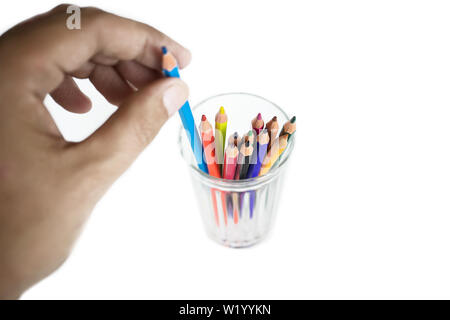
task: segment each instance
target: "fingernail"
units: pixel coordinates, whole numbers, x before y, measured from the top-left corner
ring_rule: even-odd
[[[169,117],[176,113],[187,100],[188,98],[188,91],[186,86],[181,82],[172,85],[164,92],[163,99],[163,103],[168,113]]]

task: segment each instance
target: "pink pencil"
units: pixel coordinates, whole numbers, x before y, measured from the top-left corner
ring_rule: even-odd
[[[233,180],[235,175],[237,165],[238,153],[239,155],[238,149],[235,145],[229,144],[225,151],[223,174],[224,179]]]
[[[223,170],[223,179],[234,180],[235,175],[237,167],[238,158],[239,152],[237,146],[236,147],[233,142],[232,144],[229,144],[225,151],[224,163]],[[237,210],[238,206],[237,201],[237,194],[232,192],[233,212],[233,219],[235,224],[238,224],[239,215]]]
[[[259,134],[262,130],[264,127],[264,122],[262,118],[261,113],[258,113],[257,117],[252,120],[252,129],[256,131],[256,135],[260,135]]]

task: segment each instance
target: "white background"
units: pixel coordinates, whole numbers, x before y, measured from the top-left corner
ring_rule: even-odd
[[[67,263],[57,272],[24,295],[25,299],[50,298],[340,298],[450,298],[450,196],[450,18],[450,5],[445,1],[105,1],[72,1],[80,5],[92,5],[151,24],[188,47],[193,53],[193,63],[181,74],[190,87],[192,104],[214,94],[231,91],[245,91],[259,94],[273,101],[298,118],[297,143],[276,225],[269,240],[251,249],[233,250],[216,245],[205,236],[186,168],[177,149],[176,134],[180,121],[177,116],[170,120],[153,143],[99,203]],[[48,103],[66,137],[77,141],[97,127],[113,110],[96,94],[93,111],[83,116],[69,114]],[[21,20],[52,8],[58,1],[15,1],[0,9],[0,29],[5,30]],[[165,146],[170,157],[161,164],[152,159]]]

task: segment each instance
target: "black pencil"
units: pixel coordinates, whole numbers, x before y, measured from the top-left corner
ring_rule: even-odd
[[[247,177],[248,170],[250,165],[253,152],[253,147],[250,140],[244,143],[246,144],[242,144],[240,151],[239,158],[238,169],[236,172],[236,180],[246,179]]]

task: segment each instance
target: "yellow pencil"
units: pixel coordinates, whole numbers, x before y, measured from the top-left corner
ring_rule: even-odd
[[[220,167],[222,169],[224,161],[224,152],[226,137],[227,128],[227,124],[228,118],[226,114],[223,106],[221,106],[219,111],[216,115],[215,120],[215,125],[216,131],[215,129],[216,152],[216,157],[217,163]]]
[[[266,174],[272,167],[276,162],[287,146],[288,135],[287,134],[277,138],[272,145],[271,149],[269,151],[263,161],[259,176]]]

